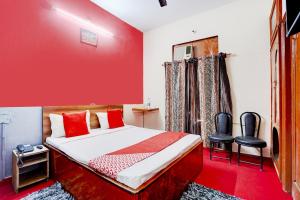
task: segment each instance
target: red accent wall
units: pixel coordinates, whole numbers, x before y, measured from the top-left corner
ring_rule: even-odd
[[[143,33],[87,0],[1,0],[0,7],[0,106],[32,106],[55,105],[68,105],[89,104],[142,103],[143,97]],[[84,28],[94,32],[93,28],[88,28],[67,17],[60,14],[53,8],[57,7],[89,21],[112,32],[114,36],[108,36],[98,33],[98,47],[94,47],[80,42],[80,27]]]

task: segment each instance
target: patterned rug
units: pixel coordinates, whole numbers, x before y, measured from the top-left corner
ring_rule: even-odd
[[[239,198],[225,194],[219,191],[214,190],[198,184],[194,183],[193,183],[188,186],[188,190],[184,192],[180,200],[239,200]],[[38,191],[31,194],[20,200],[74,200],[74,199],[70,194],[63,190],[62,185],[58,182],[57,182],[51,186]]]
[[[43,189],[36,192],[32,193],[24,198],[20,199],[23,200],[74,200],[74,199],[70,194],[63,190],[62,185],[58,182],[56,182],[56,183],[49,187]]]
[[[188,190],[184,192],[180,200],[239,200],[239,198],[232,196],[226,194],[219,191],[208,188],[202,185],[200,185],[196,183],[193,183],[188,186]]]

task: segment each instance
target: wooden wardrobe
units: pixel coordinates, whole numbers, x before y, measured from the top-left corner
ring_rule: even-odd
[[[292,192],[294,199],[300,199],[300,33],[291,37],[291,54],[292,78],[291,76],[292,84],[292,132],[291,130],[292,136],[292,173]]]
[[[282,9],[282,0],[274,0],[270,16],[270,55],[271,77],[271,131],[271,155],[277,172],[284,190],[292,193],[294,199],[300,199],[300,33],[286,38],[286,16]]]

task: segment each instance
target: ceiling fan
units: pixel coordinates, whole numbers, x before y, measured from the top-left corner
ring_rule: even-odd
[[[163,7],[167,5],[167,0],[159,0],[160,6]]]

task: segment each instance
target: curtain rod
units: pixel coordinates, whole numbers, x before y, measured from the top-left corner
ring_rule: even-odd
[[[231,56],[233,54],[231,53],[225,53],[221,52],[217,54],[214,54],[206,56],[198,57],[194,59],[199,59],[204,57],[217,56],[220,54],[221,54],[225,55],[225,59],[227,56]],[[165,67],[165,63],[167,62],[165,62],[161,65],[164,67]],[[186,60],[184,59],[182,60],[181,60],[178,62]],[[173,62],[172,60],[171,62]]]

